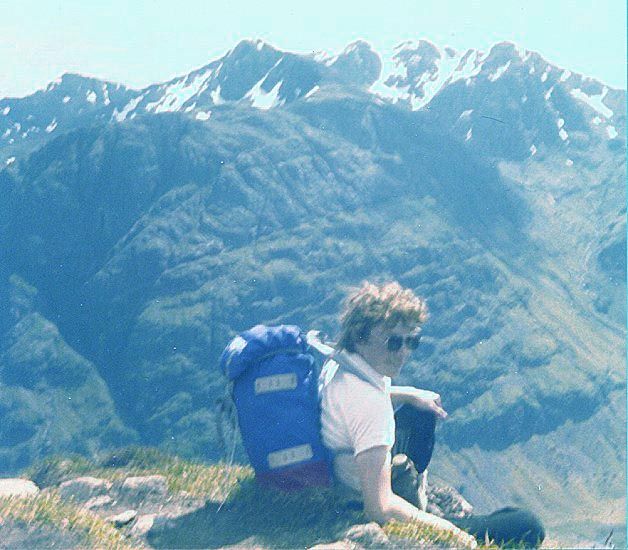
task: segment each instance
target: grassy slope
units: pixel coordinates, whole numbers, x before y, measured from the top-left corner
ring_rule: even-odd
[[[166,529],[150,532],[147,537],[150,546],[158,548],[189,548],[226,546],[254,538],[257,544],[273,548],[307,547],[339,539],[343,531],[351,525],[368,521],[361,512],[343,510],[343,497],[333,490],[315,490],[298,493],[283,493],[261,489],[255,484],[250,468],[241,466],[203,465],[159,454],[150,449],[128,449],[122,453],[104,459],[98,464],[79,458],[44,460],[23,473],[50,487],[35,498],[18,500],[0,499],[0,536],[3,526],[21,524],[26,529],[40,532],[44,529],[57,533],[57,540],[89,546],[122,549],[141,545],[140,541],[128,539],[123,531],[118,531],[92,513],[83,511],[68,502],[62,502],[53,486],[65,479],[87,475],[115,480],[130,475],[160,474],[166,476],[172,494],[182,491],[207,500],[205,507],[178,519]],[[421,525],[393,522],[385,526],[385,533],[407,544],[429,543],[439,547],[455,547],[457,539]]]

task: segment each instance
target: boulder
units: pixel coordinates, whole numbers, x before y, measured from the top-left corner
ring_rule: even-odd
[[[344,540],[355,543],[365,548],[376,548],[384,546],[389,543],[389,538],[378,524],[374,522],[372,522],[365,524],[359,524],[351,526],[344,534]]]
[[[62,498],[67,500],[72,499],[77,502],[83,503],[89,501],[95,497],[104,496],[111,488],[113,484],[109,481],[104,479],[86,476],[73,479],[63,482],[59,487],[59,491]]]
[[[150,476],[130,477],[125,479],[119,491],[119,499],[125,502],[137,505],[147,501],[153,502],[158,501],[162,502],[167,497],[168,493],[167,482],[165,476],[157,475]]]
[[[107,495],[101,495],[89,499],[83,504],[82,508],[89,510],[94,510],[108,506],[112,504],[112,500],[111,496]]]
[[[116,527],[121,527],[133,521],[137,517],[138,513],[136,510],[127,510],[123,512],[113,516],[107,517],[106,521],[110,522]]]
[[[457,518],[463,518],[469,516],[473,511],[473,506],[457,491],[451,487],[445,486],[438,486],[431,484],[428,487],[428,506],[427,511],[440,517]]]
[[[342,540],[329,543],[322,543],[308,548],[308,550],[354,550],[357,545],[347,540]]]
[[[143,514],[138,516],[137,520],[131,528],[131,534],[140,537],[146,535],[150,531],[153,526],[155,522],[156,514]]]
[[[39,488],[31,480],[19,478],[5,478],[0,480],[0,498],[11,497],[28,497],[37,495],[39,492]]]

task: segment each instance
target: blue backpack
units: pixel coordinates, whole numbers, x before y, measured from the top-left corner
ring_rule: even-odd
[[[246,452],[255,471],[257,480],[264,485],[290,490],[331,485],[333,480],[332,455],[322,442],[320,431],[320,409],[318,380],[322,363],[333,350],[305,334],[297,326],[283,325],[272,327],[258,325],[235,337],[225,349],[220,360],[221,369],[231,383],[231,396],[236,407],[240,432]]]

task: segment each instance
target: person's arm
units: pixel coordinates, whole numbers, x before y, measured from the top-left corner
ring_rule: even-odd
[[[409,386],[391,386],[390,391],[391,400],[396,404],[408,404],[419,409],[433,412],[439,418],[444,419],[448,417],[447,412],[443,409],[440,396],[439,394],[428,390],[423,390]]]
[[[385,446],[377,446],[359,453],[356,457],[364,502],[364,511],[370,519],[381,524],[393,519],[401,521],[417,521],[436,529],[452,533],[461,539],[468,546],[473,548],[477,545],[474,538],[446,520],[418,509],[402,498],[392,492],[391,483],[391,469],[389,448]]]

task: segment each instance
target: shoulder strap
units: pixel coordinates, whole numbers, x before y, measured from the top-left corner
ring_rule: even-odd
[[[347,356],[345,352],[340,351],[333,354],[333,359],[337,362],[339,366],[343,371],[347,372],[368,383],[371,385],[374,385],[373,381],[360,369],[356,366],[352,360]]]
[[[332,343],[327,342],[323,342],[323,336],[320,331],[310,330],[306,335],[306,342],[312,352],[324,360],[329,358],[334,355],[335,349]]]
[[[370,384],[374,383],[357,367],[353,363],[343,350],[337,351],[334,346],[334,342],[323,341],[323,337],[320,331],[310,330],[306,336],[306,340],[309,350],[323,367],[324,372],[327,366],[334,370],[326,377],[327,381],[331,380],[339,368]],[[333,361],[336,365],[328,365],[329,361]]]

